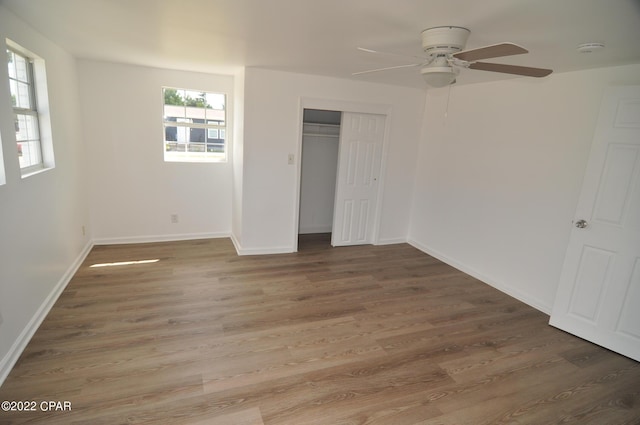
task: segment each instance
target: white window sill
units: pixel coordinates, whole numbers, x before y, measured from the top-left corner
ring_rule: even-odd
[[[210,156],[196,155],[184,154],[172,152],[170,155],[165,154],[164,159],[165,162],[177,163],[181,162],[186,163],[225,163],[229,161],[226,157],[216,156]]]
[[[23,179],[36,175],[40,174],[53,169],[55,167],[44,167],[40,168],[35,168],[37,169],[30,168],[25,170],[21,170],[21,178]]]

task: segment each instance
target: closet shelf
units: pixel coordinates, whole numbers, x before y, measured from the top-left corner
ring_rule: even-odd
[[[307,132],[303,132],[303,136],[311,136],[322,137],[339,138],[339,135],[337,134],[316,133]]]
[[[340,129],[340,125],[305,122],[303,125],[303,136],[327,137],[330,138],[339,138]]]

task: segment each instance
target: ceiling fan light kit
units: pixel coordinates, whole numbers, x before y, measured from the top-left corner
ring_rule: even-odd
[[[459,73],[458,69],[451,66],[448,61],[445,55],[441,54],[432,61],[429,65],[422,68],[420,72],[427,85],[436,88],[444,87],[453,83],[456,79]]]
[[[428,28],[421,33],[423,49],[430,59],[430,63],[421,69],[421,74],[428,86],[436,88],[444,87],[454,83],[459,73],[458,69],[453,67],[448,61],[447,56],[453,53],[460,52],[466,44],[470,32],[467,28],[450,26]]]
[[[455,26],[439,26],[423,30],[421,34],[422,46],[426,56],[422,62],[411,64],[376,69],[354,73],[356,75],[408,67],[421,67],[420,72],[428,86],[437,88],[446,86],[455,82],[461,68],[532,77],[543,77],[553,72],[549,69],[535,68],[494,63],[478,62],[480,60],[529,53],[526,49],[515,44],[506,42],[463,51],[471,31],[467,28]],[[360,50],[371,53],[381,53],[370,49],[359,48]]]
[[[421,73],[426,83],[430,86],[436,88],[444,87],[454,83],[459,72],[458,70],[451,67],[425,67],[421,69]]]

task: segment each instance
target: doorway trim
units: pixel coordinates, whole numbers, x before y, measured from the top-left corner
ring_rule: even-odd
[[[301,179],[303,125],[304,109],[313,109],[381,115],[385,116],[385,125],[384,136],[382,144],[382,156],[380,166],[380,172],[374,223],[372,235],[372,241],[375,245],[378,240],[385,180],[389,133],[392,120],[392,109],[391,105],[340,100],[305,97],[299,97],[297,126],[298,124],[298,136],[295,155],[297,159],[295,162],[296,166],[296,180],[294,198],[294,221],[292,230],[293,252],[298,252],[298,239]]]

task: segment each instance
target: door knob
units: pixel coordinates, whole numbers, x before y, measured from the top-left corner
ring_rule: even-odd
[[[588,226],[588,222],[586,220],[582,219],[575,222],[575,227],[582,229],[586,228]]]

